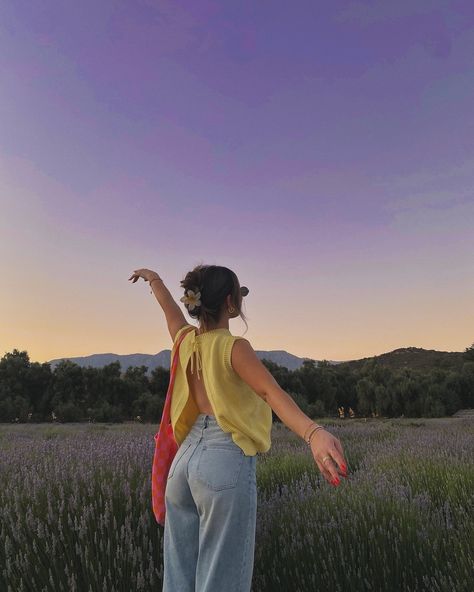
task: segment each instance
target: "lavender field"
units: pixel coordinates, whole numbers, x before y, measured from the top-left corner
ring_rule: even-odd
[[[342,440],[350,477],[335,488],[322,479],[306,444],[281,424],[274,425],[270,452],[259,456],[257,467],[258,503],[257,532],[253,592],[285,591],[292,592],[440,591],[471,592],[474,569],[474,424],[467,419],[328,421],[328,429]],[[162,560],[162,527],[156,524],[151,507],[150,475],[156,426],[136,424],[12,425],[0,425],[0,590],[7,592],[124,592],[161,590]]]

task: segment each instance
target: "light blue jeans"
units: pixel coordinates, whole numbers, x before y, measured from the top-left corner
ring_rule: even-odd
[[[257,456],[246,456],[240,447],[233,442],[231,435],[221,429],[213,415],[199,414],[189,433],[178,449],[169,471],[165,496],[166,512],[163,543],[163,557],[164,571],[162,592],[250,592],[254,562],[257,500],[256,477],[256,466]]]

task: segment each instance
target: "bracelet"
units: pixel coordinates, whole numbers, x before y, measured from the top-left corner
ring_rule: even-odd
[[[312,421],[308,426],[305,431],[304,433],[303,440],[304,438],[307,442],[308,440],[306,437],[306,433],[308,430],[310,428],[314,426],[318,428],[324,427]],[[312,431],[310,434],[311,435]]]
[[[309,437],[308,435],[307,443],[309,447],[311,446],[311,442],[313,434],[319,429],[324,429],[324,427],[323,426],[315,425],[314,429],[310,432]]]
[[[310,438],[313,432],[323,427],[318,424],[312,421],[306,429],[304,434],[303,439],[305,439],[309,446],[310,442]],[[306,433],[311,427],[315,427],[314,428],[310,433],[308,438],[306,438]]]
[[[303,436],[303,439],[306,440],[306,433],[308,430],[310,428],[315,425],[316,425],[315,422],[311,421],[307,428],[306,429]]]

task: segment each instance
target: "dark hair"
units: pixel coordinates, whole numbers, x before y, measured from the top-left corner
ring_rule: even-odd
[[[180,283],[186,294],[187,290],[191,290],[195,293],[201,292],[201,304],[190,309],[185,305],[190,316],[199,320],[206,329],[219,322],[223,308],[226,304],[226,297],[231,294],[232,304],[248,328],[245,316],[242,310],[243,297],[250,293],[246,286],[241,287],[237,275],[231,270],[225,266],[199,264],[186,274],[184,278]]]

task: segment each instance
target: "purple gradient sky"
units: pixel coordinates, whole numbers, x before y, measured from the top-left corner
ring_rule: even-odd
[[[183,295],[179,283],[187,271],[200,262],[230,266],[250,290],[244,310],[250,327],[246,335],[255,349],[280,349],[316,359],[344,360],[371,356],[405,346],[461,352],[474,341],[474,6],[471,1],[272,2],[48,1],[39,3],[5,0],[0,3],[0,246],[3,251],[0,342],[0,353],[25,348],[34,362],[97,353],[156,353],[171,346],[164,315],[145,282],[127,282],[133,270],[142,267],[157,270],[177,300]],[[243,334],[246,326],[239,319],[230,321],[231,333]]]

